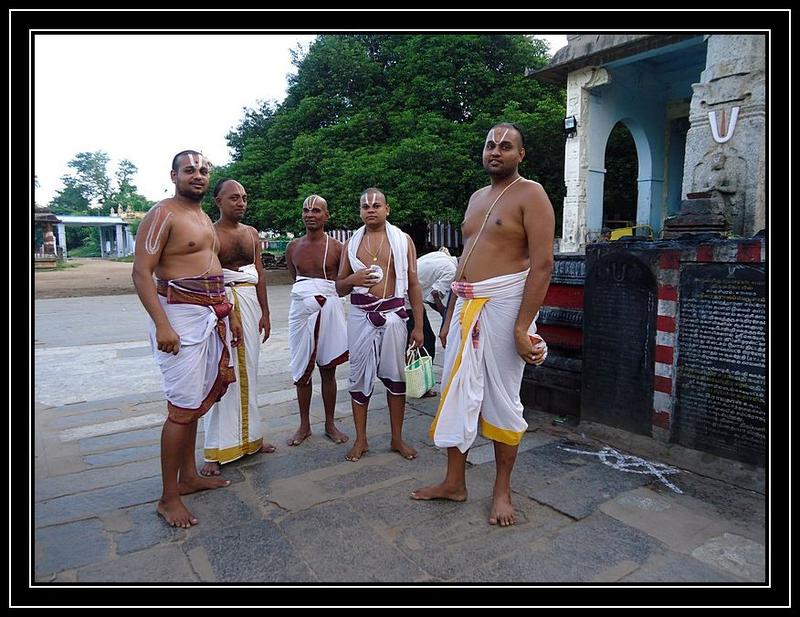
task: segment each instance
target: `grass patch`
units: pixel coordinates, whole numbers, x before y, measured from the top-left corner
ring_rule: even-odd
[[[68,261],[63,260],[59,260],[56,265],[56,270],[65,270],[78,267],[82,264],[72,263]]]

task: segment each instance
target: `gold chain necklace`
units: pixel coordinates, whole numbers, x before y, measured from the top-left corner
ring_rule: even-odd
[[[378,262],[378,257],[386,236],[385,234],[383,235],[377,251],[374,254],[371,250],[371,246],[368,235],[365,231],[366,248],[365,249],[372,258],[373,262]]]

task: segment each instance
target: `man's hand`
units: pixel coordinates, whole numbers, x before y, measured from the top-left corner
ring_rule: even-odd
[[[179,352],[180,344],[180,338],[176,332],[168,325],[167,325],[156,328],[156,332],[157,350],[175,355]]]
[[[259,321],[259,332],[263,334],[262,343],[266,341],[269,337],[271,333],[271,324],[270,320],[269,315],[263,315]]]
[[[369,268],[364,268],[352,274],[348,282],[355,287],[363,287],[370,288],[380,281],[380,277],[373,271]]]
[[[243,331],[240,320],[236,316],[235,312],[230,312],[229,321],[231,333],[231,346],[237,348],[242,344]]]
[[[424,343],[424,338],[422,325],[415,324],[415,326],[411,333],[410,340],[410,348],[421,348]]]
[[[447,338],[449,331],[450,326],[449,322],[447,322],[442,324],[438,335],[443,348],[446,348]]]
[[[515,329],[515,340],[517,352],[526,363],[538,365],[543,362],[547,355],[547,346],[543,339],[537,334],[529,335],[527,330],[523,330]]]
[[[541,365],[545,360],[548,354],[548,346],[542,337],[537,334],[532,334],[530,337],[534,352],[534,359],[533,364],[537,366]]]

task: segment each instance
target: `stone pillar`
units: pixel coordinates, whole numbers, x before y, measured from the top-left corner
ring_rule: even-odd
[[[62,258],[67,260],[67,247],[65,231],[65,224],[57,224],[58,242],[59,245],[62,250]]]
[[[124,256],[124,252],[123,250],[124,246],[123,235],[123,226],[122,224],[115,225],[116,237],[116,254],[118,258]]]
[[[690,110],[690,127],[687,134],[682,193],[685,199],[693,195],[714,199],[725,216],[729,230],[737,235],[749,236],[763,228],[765,219],[764,177],[766,168],[765,153],[765,35],[709,35],[706,64],[699,83],[694,84]]]
[[[125,255],[132,255],[135,251],[135,242],[129,226],[126,226],[125,231],[126,236],[125,251]]]
[[[608,83],[610,79],[607,70],[597,67],[588,67],[569,74],[567,82],[567,116],[575,115],[578,125],[577,133],[566,140],[565,151],[565,183],[567,191],[564,199],[561,252],[578,252],[584,244],[587,226],[587,189],[590,174],[588,140],[591,129],[591,123],[589,98],[591,89]],[[602,182],[602,173],[594,180]]]

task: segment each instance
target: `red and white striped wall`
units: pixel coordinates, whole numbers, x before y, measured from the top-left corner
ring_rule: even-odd
[[[653,390],[653,409],[652,426],[669,431],[674,407],[675,393],[676,357],[679,287],[680,269],[681,263],[708,262],[760,263],[765,261],[765,244],[759,239],[749,239],[733,243],[712,243],[699,245],[696,249],[680,250],[664,250],[659,257],[658,290],[658,301],[656,325],[656,336]]]

